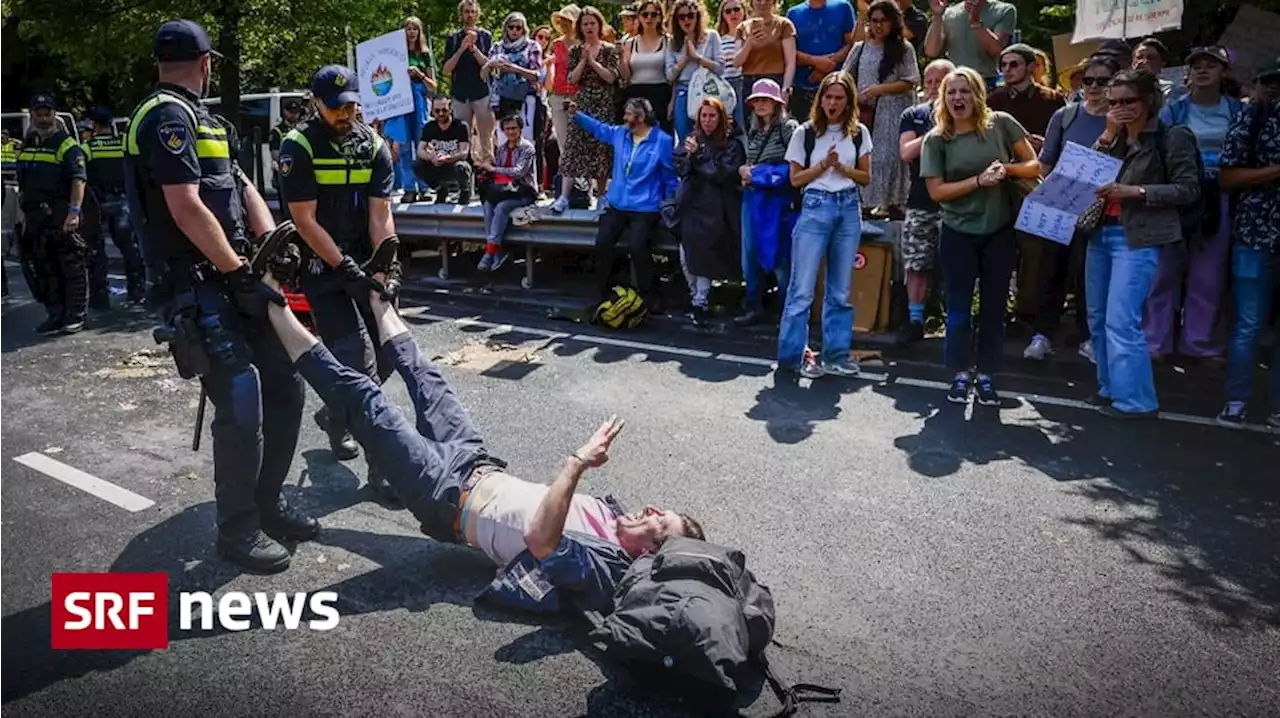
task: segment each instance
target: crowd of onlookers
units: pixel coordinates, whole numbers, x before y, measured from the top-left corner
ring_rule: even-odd
[[[1180,64],[1159,40],[1107,41],[1080,64],[1053,72],[1046,52],[1020,43],[1016,6],[999,0],[932,1],[923,9],[906,0],[808,0],[784,9],[773,0],[724,0],[712,11],[700,0],[641,0],[611,19],[593,6],[566,5],[539,27],[513,12],[493,32],[483,29],[477,0],[459,2],[460,28],[446,39],[442,68],[449,90],[440,94],[420,21],[405,23],[421,106],[397,155],[404,200],[483,202],[487,243],[480,270],[494,270],[506,261],[501,241],[509,223],[537,220],[525,207],[545,196],[556,214],[598,199],[599,288],[609,291],[615,244],[627,242],[640,294],[658,302],[650,245],[663,230],[678,238],[695,322],[705,323],[713,280],[743,278],[747,289],[738,325],[765,322],[762,296],[775,283],[784,299],[779,325],[778,364],[808,377],[858,374],[851,359],[853,266],[865,219],[904,220],[901,247],[909,311],[899,337],[904,344],[922,338],[930,290],[944,295],[947,363],[955,372],[951,399],[994,405],[1011,281],[1017,275],[1014,310],[1033,331],[1023,356],[1042,361],[1068,342],[1097,365],[1099,409],[1118,418],[1145,417],[1157,411],[1151,364],[1175,354],[1226,364],[1227,398],[1220,421],[1242,423],[1258,346],[1280,275],[1280,68],[1272,58],[1249,77],[1235,77],[1229,52],[1213,46],[1189,50],[1181,83],[1160,77],[1166,65]],[[1101,190],[1068,245],[1013,230],[1022,199],[1058,162],[1068,141],[1122,159],[1120,178]],[[808,317],[823,262],[825,267],[821,353],[808,351]],[[1271,423],[1280,425],[1280,361],[1272,361]],[[1075,331],[1059,326],[1073,296]]]

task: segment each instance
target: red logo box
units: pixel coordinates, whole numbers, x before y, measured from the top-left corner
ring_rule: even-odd
[[[168,575],[164,573],[57,573],[52,575],[51,617],[52,624],[51,647],[55,650],[141,650],[166,649],[168,645]]]

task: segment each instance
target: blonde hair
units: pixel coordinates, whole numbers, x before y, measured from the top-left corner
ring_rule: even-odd
[[[846,93],[847,102],[843,115],[840,119],[840,126],[845,136],[852,138],[860,133],[857,105],[858,92],[853,75],[845,71],[839,71],[830,74],[823,79],[815,93],[809,119],[819,137],[829,129],[826,113],[822,106],[822,99],[833,85],[840,85]]]
[[[955,135],[955,121],[950,112],[949,104],[944,100],[950,83],[957,79],[962,79],[972,92],[974,105],[973,114],[975,131],[980,139],[985,140],[987,128],[991,126],[992,113],[987,104],[986,82],[974,69],[967,67],[959,67],[946,75],[941,83],[940,99],[935,108],[935,126],[932,132],[948,140],[953,139]]]
[[[424,27],[421,19],[415,16],[410,16],[403,22],[403,27],[406,28],[412,25],[418,30],[418,36],[416,44],[410,51],[422,54],[427,54],[428,50],[426,42]]]
[[[1048,87],[1049,79],[1053,72],[1053,68],[1051,60],[1046,52],[1037,48],[1033,48],[1038,61],[1033,64],[1031,70],[1035,83]]]

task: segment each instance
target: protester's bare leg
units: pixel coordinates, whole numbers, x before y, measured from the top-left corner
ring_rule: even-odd
[[[280,307],[274,304],[268,304],[268,318],[272,326],[291,360],[296,363],[299,358],[318,343],[318,339],[298,320],[289,307]],[[261,281],[280,292],[280,285],[268,271]]]
[[[377,324],[378,334],[384,344],[388,342],[393,338],[402,334],[407,334],[410,330],[400,317],[396,308],[393,304],[384,300],[379,292],[373,291],[370,294],[370,305],[373,316]]]

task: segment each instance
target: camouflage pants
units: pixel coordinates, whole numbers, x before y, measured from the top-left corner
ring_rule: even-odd
[[[934,266],[937,255],[941,225],[941,211],[907,208],[901,250],[905,270],[916,272],[929,272]]]

